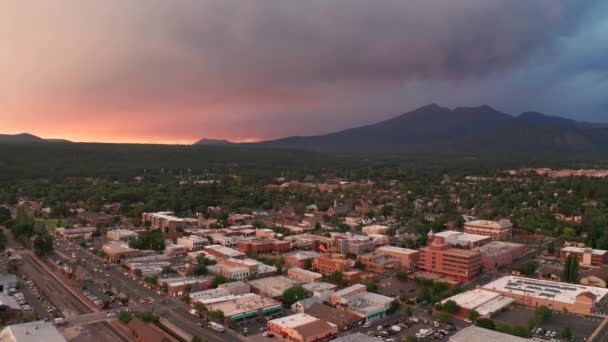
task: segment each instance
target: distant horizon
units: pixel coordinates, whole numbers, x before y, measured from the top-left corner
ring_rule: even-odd
[[[42,134],[38,134],[31,131],[7,132],[0,132],[0,135],[11,135],[30,134],[46,140],[67,140],[74,143],[91,143],[124,144],[147,144],[170,145],[192,145],[204,139],[213,140],[223,140],[233,144],[248,143],[254,143],[280,139],[297,136],[314,136],[328,134],[375,123],[395,118],[421,108],[433,105],[452,110],[459,108],[477,108],[483,106],[488,106],[493,109],[508,115],[515,117],[527,112],[536,112],[547,116],[558,117],[566,119],[572,118],[557,115],[553,115],[549,113],[541,113],[536,111],[530,110],[515,114],[505,112],[497,109],[493,105],[482,104],[475,106],[458,106],[450,107],[434,102],[425,105],[416,107],[404,112],[390,116],[382,120],[361,124],[356,126],[339,128],[340,129],[315,134],[289,135],[266,138],[239,138],[217,137],[206,136],[191,139],[189,138],[159,141],[159,140],[142,139],[132,140],[115,140],[111,139],[105,140],[82,140],[70,138],[69,136],[53,137],[47,137]],[[596,124],[608,124],[608,121],[604,122],[598,121],[582,121],[571,119],[578,122],[582,122]]]

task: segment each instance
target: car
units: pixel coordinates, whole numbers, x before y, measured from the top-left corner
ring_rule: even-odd
[[[106,316],[107,317],[112,318],[110,317],[114,317],[116,315],[112,312],[108,312]]]
[[[266,329],[266,327],[261,327],[260,326],[259,331],[265,331]]]

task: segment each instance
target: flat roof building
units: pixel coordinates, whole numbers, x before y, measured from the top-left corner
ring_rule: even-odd
[[[569,255],[575,255],[578,259],[581,266],[585,266],[589,267],[594,266],[600,266],[604,264],[608,261],[608,251],[596,249],[575,247],[573,246],[563,247],[560,251],[560,259],[562,263],[565,263],[566,259]]]
[[[131,239],[132,238],[136,238],[139,234],[135,232],[130,230],[124,229],[113,229],[115,230],[111,230],[107,231],[106,235],[109,240],[114,240],[114,241]]]
[[[608,299],[608,289],[536,279],[526,278],[514,276],[505,276],[483,286],[483,290],[493,291],[508,297],[514,298],[517,303],[533,307],[544,305],[555,311],[566,311],[579,314],[592,314],[597,307],[603,305]]]
[[[203,247],[204,251],[216,257],[221,258],[244,258],[245,254],[241,252],[231,248],[220,245],[211,245]]]
[[[511,221],[507,220],[492,221],[486,220],[475,220],[473,221],[465,222],[464,227],[464,231],[465,233],[488,236],[492,238],[492,240],[507,240],[511,239],[512,235],[512,229],[513,227]]]
[[[471,325],[459,331],[451,337],[450,336],[449,342],[527,342],[532,340],[520,337],[491,330]]]
[[[82,227],[80,228],[74,228],[70,229],[62,228],[56,228],[55,233],[66,239],[71,239],[78,238],[89,239],[92,235],[98,228],[92,227]]]
[[[314,272],[299,268],[291,268],[289,269],[288,270],[288,277],[289,277],[300,282],[306,283],[310,283],[320,281],[323,277],[323,275],[319,273]]]
[[[184,237],[180,237],[177,239],[177,243],[186,247],[188,251],[189,252],[202,250],[204,246],[209,244],[209,243],[208,239],[200,237],[195,235],[191,235],[191,236]]]
[[[369,292],[367,292],[367,287],[361,284],[356,284],[335,292],[331,296],[331,303],[337,307],[341,307],[348,311],[358,315],[368,320],[373,320],[378,319],[386,315],[386,311],[394,299],[392,298]]]
[[[369,234],[385,234],[390,228],[389,226],[381,225],[367,225],[369,226],[364,226],[361,231],[364,233]]]
[[[277,276],[273,277],[269,277],[248,281],[247,283],[251,286],[252,292],[266,296],[272,298],[278,298],[282,297],[284,291],[289,288],[295,285],[299,284],[299,282],[283,276]]]
[[[399,260],[401,271],[408,272],[414,269],[419,260],[419,251],[411,249],[403,248],[392,246],[387,245],[376,248],[376,253],[387,255],[389,255]]]
[[[351,266],[351,261],[343,255],[339,254],[331,254],[327,253],[313,259],[312,268],[320,273],[325,275],[329,275],[335,272],[345,272],[349,270]]]
[[[273,299],[250,293],[251,294],[235,295],[224,297],[226,299],[219,298],[216,302],[204,304],[206,309],[210,311],[218,310],[223,312],[225,317],[225,323],[232,321],[237,321],[251,317],[256,317],[283,310],[281,303]]]
[[[446,231],[435,233],[435,237],[442,237],[445,242],[453,246],[459,246],[464,248],[471,249],[481,246],[488,243],[492,241],[492,238],[489,236],[479,235],[460,232],[458,231],[446,230]]]
[[[32,322],[10,325],[3,328],[0,332],[0,341],[5,342],[38,342],[42,341],[47,342],[67,342],[67,340],[62,336],[51,322],[37,321]]]
[[[278,338],[286,341],[301,342],[305,342],[328,341],[334,338],[338,333],[338,327],[334,324],[327,322],[306,314],[301,313],[272,320],[267,323],[268,331],[274,333]]]
[[[476,251],[452,248],[450,244],[446,242],[442,236],[435,237],[432,231],[428,235],[429,246],[420,248],[420,258],[418,267],[423,270],[460,281],[469,281],[478,276],[481,271],[481,254]]]
[[[527,251],[526,245],[517,243],[498,241],[493,241],[480,247],[475,248],[475,250],[481,253],[481,258],[482,266],[485,271],[495,272],[502,267],[508,266],[513,264],[513,262],[525,255]]]
[[[322,256],[322,253],[313,251],[296,251],[288,253],[282,255],[286,265],[289,267],[293,267],[306,268],[308,264],[312,265],[312,260],[317,257]]]
[[[513,298],[503,296],[498,293],[481,289],[476,289],[464,292],[448,298],[440,302],[443,304],[450,300],[456,302],[461,308],[460,316],[468,317],[468,313],[473,310],[477,311],[482,318],[490,318],[496,313],[509,306],[515,301]]]

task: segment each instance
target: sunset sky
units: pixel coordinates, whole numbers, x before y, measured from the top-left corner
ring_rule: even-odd
[[[247,141],[323,133],[379,121],[432,102],[447,106],[487,104],[514,115],[529,109],[585,121],[608,122],[608,0],[172,0],[3,0],[0,12],[0,134],[27,132],[48,138],[64,138],[77,141],[191,143],[203,137]]]

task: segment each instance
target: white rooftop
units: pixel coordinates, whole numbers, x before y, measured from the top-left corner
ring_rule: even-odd
[[[398,247],[394,246],[390,246],[386,245],[388,246],[383,246],[376,249],[376,251],[383,251],[387,252],[403,254],[406,255],[418,253],[418,251],[416,250],[405,248]]]
[[[237,257],[242,256],[245,254],[237,250],[227,247],[219,245],[211,245],[204,248],[214,250],[222,254],[226,255],[230,257]]]
[[[491,221],[489,220],[473,220],[475,221],[470,221],[465,223],[465,226],[481,226],[485,228],[493,228],[497,229],[508,228],[512,227],[512,223],[508,220]]]
[[[296,314],[280,318],[269,321],[278,325],[285,328],[294,328],[319,320],[319,319],[310,315],[303,313]]]
[[[67,340],[62,336],[51,322],[37,321],[12,325],[11,325],[4,328],[0,333],[0,341],[36,342],[42,341],[49,342],[67,342]]]
[[[519,342],[532,341],[529,339],[515,336],[487,329],[482,328],[472,325],[461,330],[454,335],[448,340],[451,342]]]
[[[608,294],[608,289],[574,284],[564,283],[539,279],[535,279],[513,276],[505,276],[483,286],[484,289],[500,291],[544,299],[550,299],[559,302],[573,304],[577,296],[583,293],[588,292],[596,296],[596,301],[599,301]]]
[[[479,306],[474,309],[482,316],[488,316],[501,310],[511,305],[515,300],[515,299],[509,297],[503,296],[498,296]]]
[[[586,250],[590,251],[592,254],[597,255],[603,255],[607,253],[608,253],[608,251],[604,250],[585,248],[570,246],[566,246],[560,250],[566,252],[579,253],[583,254]]]
[[[302,287],[306,290],[310,292],[323,291],[334,290],[337,286],[333,284],[324,282],[313,282],[315,283],[311,283],[303,284]]]
[[[488,291],[481,289],[474,289],[474,290],[463,292],[459,294],[455,295],[444,300],[440,303],[445,304],[447,301],[451,300],[457,303],[461,307],[468,310],[471,310],[495,298],[500,296],[500,294],[495,292]]]
[[[439,232],[434,234],[435,237],[442,237],[448,242],[453,244],[466,245],[480,241],[488,239],[487,236],[472,234],[464,233],[457,231],[451,231],[447,231]]]

